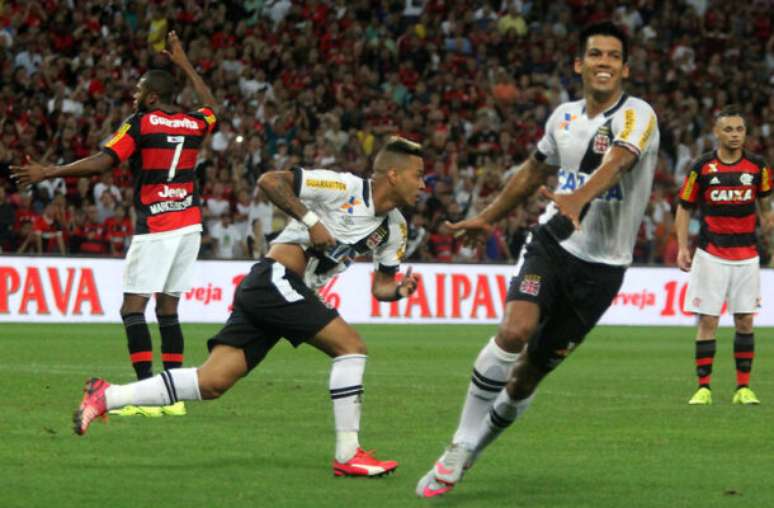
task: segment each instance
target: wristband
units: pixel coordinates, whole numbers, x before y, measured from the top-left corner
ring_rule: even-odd
[[[394,301],[400,300],[405,297],[400,293],[400,288],[403,286],[400,284],[399,283],[396,287],[394,297],[395,300]]]
[[[314,212],[310,210],[301,218],[301,222],[308,228],[311,228],[319,222],[320,220],[319,216]]]

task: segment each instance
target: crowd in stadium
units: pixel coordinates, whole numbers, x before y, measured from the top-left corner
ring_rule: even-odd
[[[241,1],[35,0],[0,2],[0,247],[3,252],[102,255],[123,255],[132,234],[132,178],[125,164],[94,178],[47,180],[28,192],[15,186],[7,166],[30,158],[63,164],[93,153],[132,112],[131,97],[138,79],[148,68],[173,68],[161,52],[168,30],[177,30],[192,60],[220,102],[219,129],[209,140],[198,161],[205,225],[202,257],[257,258],[288,219],[257,191],[256,180],[264,172],[302,166],[366,174],[372,157],[389,135],[396,133],[425,145],[426,194],[416,210],[408,211],[410,226],[408,259],[443,262],[503,262],[513,260],[545,204],[537,195],[529,205],[497,226],[484,246],[467,248],[440,227],[445,220],[456,221],[488,204],[541,138],[546,117],[559,103],[578,97],[580,82],[571,72],[580,27],[610,17],[633,37],[627,92],[646,99],[657,111],[661,133],[661,153],[652,197],[635,250],[635,262],[674,265],[678,249],[673,226],[676,192],[695,156],[712,149],[712,115],[731,102],[743,107],[748,127],[747,149],[774,161],[774,138],[771,133],[774,110],[774,35],[769,1],[730,2],[715,0],[635,0],[623,6],[608,0],[446,2],[442,0],[245,0]],[[772,231],[761,230],[761,259],[768,264]],[[189,87],[177,98],[182,107],[194,110],[196,97]]]

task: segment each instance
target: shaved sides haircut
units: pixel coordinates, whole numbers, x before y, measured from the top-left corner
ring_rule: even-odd
[[[401,137],[391,137],[376,155],[374,162],[374,175],[383,175],[390,169],[397,169],[402,165],[401,162],[407,157],[417,157],[422,158],[423,154],[422,145]]]

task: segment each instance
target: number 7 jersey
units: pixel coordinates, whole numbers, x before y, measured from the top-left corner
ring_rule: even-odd
[[[207,135],[216,127],[215,112],[205,107],[194,112],[186,113],[169,113],[159,110],[137,113],[129,117],[100,150],[113,157],[116,165],[128,159],[134,183],[134,204],[137,216],[135,232],[139,234],[201,231],[201,215],[199,194],[196,183],[195,167],[199,149]]]

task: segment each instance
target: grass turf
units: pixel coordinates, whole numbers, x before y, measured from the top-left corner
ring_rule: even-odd
[[[0,423],[0,507],[63,506],[208,506],[316,507],[507,506],[554,507],[687,506],[766,506],[774,499],[771,428],[774,415],[774,356],[767,341],[773,330],[759,329],[753,384],[763,403],[757,407],[731,406],[734,383],[731,330],[721,330],[713,380],[715,406],[690,408],[686,403],[694,388],[692,330],[687,328],[599,327],[581,348],[544,382],[530,411],[493,445],[455,491],[441,499],[426,501],[413,497],[415,482],[431,465],[454,431],[475,355],[494,328],[481,326],[359,326],[370,348],[361,439],[364,447],[378,449],[378,456],[402,462],[396,475],[379,480],[333,478],[329,464],[333,447],[332,418],[327,389],[329,360],[311,347],[292,348],[282,341],[260,366],[219,401],[188,404],[189,416],[153,419],[112,417],[107,425],[95,424],[83,438],[72,434],[70,420],[86,376],[101,375],[116,383],[132,380],[121,325],[1,325],[0,330],[0,373],[4,393]],[[218,327],[186,324],[187,362],[190,366],[205,359],[204,342]]]

